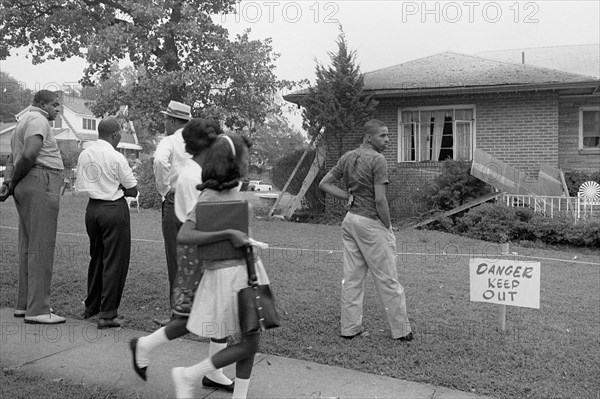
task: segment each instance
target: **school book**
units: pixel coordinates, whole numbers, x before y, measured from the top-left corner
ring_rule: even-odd
[[[228,201],[200,202],[196,205],[196,229],[205,232],[211,232],[229,229],[239,230],[248,234],[249,230],[249,210],[248,201],[244,200],[230,200]],[[212,260],[245,259],[245,248],[234,248],[229,239],[197,247],[200,260]]]

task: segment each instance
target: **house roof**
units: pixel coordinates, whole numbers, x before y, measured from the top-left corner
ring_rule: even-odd
[[[460,54],[452,52],[446,52],[438,54],[367,73],[364,76],[364,90],[440,88],[493,86],[569,83],[594,80],[594,78],[545,68],[497,61],[475,56]]]
[[[74,97],[70,96],[65,96],[62,101],[63,106],[67,107],[72,111],[79,114],[89,116],[95,119],[95,117],[91,111],[86,105],[86,103],[93,103],[93,101]]]
[[[499,61],[530,65],[558,70],[566,72],[600,78],[600,43],[594,44],[554,46],[545,47],[527,48],[480,52],[475,55],[494,60]]]
[[[364,73],[364,90],[372,93],[376,97],[407,95],[420,95],[429,93],[440,94],[444,92],[496,92],[506,90],[572,89],[587,88],[595,88],[600,86],[600,81],[594,77],[581,75],[540,67],[497,61],[471,55],[460,54],[453,52],[445,52],[370,72]],[[303,90],[283,97],[288,101],[298,102],[301,97],[306,94],[308,90]]]

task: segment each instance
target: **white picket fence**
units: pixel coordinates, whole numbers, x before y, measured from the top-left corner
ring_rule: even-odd
[[[550,217],[572,217],[576,219],[589,218],[600,218],[600,201],[590,201],[580,197],[546,196],[524,195],[517,195],[504,193],[497,201],[511,207],[526,207]]]

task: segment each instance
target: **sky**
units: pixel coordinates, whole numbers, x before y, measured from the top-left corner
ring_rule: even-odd
[[[362,72],[368,72],[447,51],[471,54],[486,51],[538,47],[600,43],[600,2],[594,0],[586,1],[399,1],[344,0],[332,1],[297,0],[293,1],[260,0],[256,1],[244,0],[237,7],[239,13],[213,17],[227,27],[232,35],[251,29],[250,37],[254,39],[272,38],[272,47],[280,56],[276,63],[277,78],[291,80],[307,79],[313,82],[316,62],[329,65],[329,53],[337,50],[336,42],[342,25],[349,48],[355,51]],[[82,59],[71,59],[64,62],[52,61],[33,66],[25,49],[18,49],[6,60],[0,61],[0,68],[32,89],[50,88],[66,84],[74,85],[82,76],[85,63]]]

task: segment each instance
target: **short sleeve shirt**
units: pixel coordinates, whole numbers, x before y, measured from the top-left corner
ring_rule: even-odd
[[[197,185],[202,183],[202,168],[197,162],[192,159],[187,159],[180,170],[176,185],[174,200],[174,208],[176,217],[181,223],[185,222],[189,213],[194,210],[196,203],[201,192],[196,187]]]
[[[329,172],[334,178],[342,180],[346,188],[351,190],[354,197],[354,201],[349,211],[351,213],[377,220],[378,216],[375,204],[375,193],[374,186],[377,184],[388,184],[387,163],[384,156],[371,148],[370,146],[362,144],[359,148],[348,152],[343,155],[333,169]]]
[[[47,118],[47,113],[43,110],[37,107],[32,106],[29,112],[22,116],[15,128],[15,132],[11,141],[11,150],[15,164],[21,156],[25,142],[28,138],[39,134],[43,140],[42,146],[37,156],[35,163],[49,168],[62,170],[64,168],[62,158],[56,141],[51,131],[50,125]]]
[[[111,144],[104,140],[98,139],[94,144],[81,152],[78,159],[75,193],[87,195],[89,198],[108,201],[113,201],[123,197],[124,193],[120,186],[122,186],[128,189],[137,186],[137,180],[125,157],[119,152],[114,149]]]

